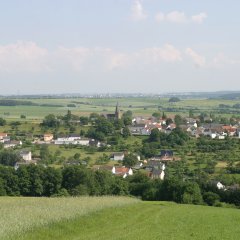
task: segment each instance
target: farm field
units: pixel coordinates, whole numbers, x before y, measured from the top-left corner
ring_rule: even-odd
[[[1,205],[1,213],[3,210],[5,218],[0,218],[4,227],[1,231],[1,239],[17,239],[25,240],[37,239],[41,240],[60,239],[68,240],[73,239],[82,239],[86,240],[91,239],[118,239],[157,239],[165,240],[169,239],[184,240],[190,239],[197,240],[207,239],[216,240],[222,239],[237,240],[240,238],[240,231],[239,227],[240,219],[240,211],[237,209],[219,208],[202,206],[186,205],[180,205],[169,202],[143,202],[132,199],[122,198],[103,198],[100,201],[99,198],[59,199],[25,199],[21,198],[7,199],[2,200],[6,203]],[[15,207],[9,209],[5,208],[11,204]],[[15,226],[16,222],[21,216],[22,220]],[[6,213],[10,214],[10,218],[6,218]],[[66,210],[66,216],[61,216]],[[62,208],[57,208],[62,204]],[[21,207],[16,208],[20,204]],[[88,199],[88,204],[85,203]],[[24,210],[26,213],[22,214]]]
[[[116,103],[119,102],[121,111],[131,110],[136,115],[148,116],[159,109],[164,108],[166,113],[170,115],[180,113],[187,116],[190,109],[194,109],[195,113],[199,113],[203,111],[209,112],[218,109],[219,104],[232,105],[240,102],[238,100],[208,99],[184,99],[179,102],[173,103],[168,102],[168,98],[63,98],[61,99],[15,99],[13,100],[30,101],[36,104],[48,104],[48,106],[0,106],[0,116],[10,120],[37,121],[43,119],[47,114],[53,113],[56,115],[62,115],[66,114],[67,110],[71,110],[72,113],[79,116],[88,115],[93,112],[97,113],[112,112],[115,110]],[[20,115],[25,115],[27,119],[21,119]],[[76,107],[68,107],[69,104],[75,104]],[[169,112],[170,108],[174,109]]]

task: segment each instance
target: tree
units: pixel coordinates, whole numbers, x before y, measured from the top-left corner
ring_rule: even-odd
[[[2,192],[6,192],[6,195],[11,196],[19,196],[20,192],[19,191],[19,183],[17,175],[15,169],[13,168],[2,166],[0,166],[0,179],[2,179],[2,189],[3,188],[6,190],[1,189],[4,191]]]
[[[5,196],[6,195],[6,191],[4,187],[4,182],[2,178],[0,178],[0,196]]]
[[[76,160],[79,160],[81,155],[79,154],[81,153],[75,153],[73,157],[75,161]]]
[[[89,129],[86,135],[87,137],[101,141],[104,141],[105,137],[104,133],[94,130],[96,129],[92,127],[90,128]]]
[[[17,170],[17,174],[19,181],[19,186],[20,194],[24,196],[30,196],[31,186],[31,182],[30,175],[28,169],[28,167],[23,165],[24,166],[20,166]]]
[[[129,181],[129,190],[131,195],[138,196],[143,196],[145,191],[149,188],[150,179],[149,178],[147,175],[142,173],[138,171],[137,173],[133,175],[126,179]]]
[[[48,167],[44,170],[43,179],[43,195],[46,196],[51,196],[58,193],[61,188],[62,178],[61,170]]]
[[[177,97],[171,97],[169,100],[169,102],[177,102],[182,101]]]
[[[158,129],[156,128],[155,128],[151,130],[151,133],[149,137],[149,141],[152,142],[159,142],[160,138],[160,133]]]
[[[181,116],[179,115],[175,115],[174,120],[175,124],[178,126],[182,124],[183,122],[183,120]]]
[[[182,203],[189,204],[202,204],[203,201],[200,188],[198,184],[194,182],[188,183],[186,183],[183,188]]]
[[[6,120],[2,118],[0,118],[0,126],[2,126],[6,125]]]
[[[54,114],[51,114],[47,115],[44,119],[42,123],[42,126],[52,128],[57,128],[59,125],[59,121]]]
[[[211,206],[213,206],[218,202],[220,201],[220,198],[218,194],[211,192],[206,192],[203,194],[203,198],[204,202]]]
[[[21,159],[20,155],[16,154],[14,151],[10,150],[4,150],[0,152],[0,164],[8,166],[14,166],[16,162],[20,161]]]
[[[123,160],[123,165],[127,167],[131,167],[137,164],[138,160],[136,155],[132,154],[129,154],[125,156]]]
[[[155,112],[151,115],[156,118],[160,118],[161,116],[160,110],[159,112]]]
[[[43,160],[49,160],[50,154],[50,152],[47,145],[41,145],[40,150],[40,158]]]
[[[122,129],[122,134],[124,138],[129,138],[127,137],[131,136],[131,133],[128,127],[127,126]]]
[[[44,172],[44,168],[43,166],[35,165],[32,164],[27,167],[30,177],[31,183],[30,192],[30,196],[42,196],[44,192],[43,179]]]
[[[71,192],[74,191],[75,188],[81,184],[86,184],[87,182],[88,176],[88,172],[85,168],[78,166],[71,166],[64,168],[62,172],[63,180],[62,187],[68,190],[69,193],[73,193]]]
[[[104,117],[100,117],[95,121],[96,129],[98,132],[102,132],[103,134],[108,135],[112,134],[114,129],[113,124]]]
[[[167,126],[173,123],[173,120],[171,118],[167,118],[166,120],[166,124]]]
[[[128,110],[129,111],[124,112],[122,116],[122,119],[125,126],[131,125],[132,123],[132,119],[133,115],[132,111]]]
[[[158,143],[153,142],[151,143],[145,143],[142,148],[141,151],[142,149],[142,154],[146,157],[148,158],[153,156],[157,154],[158,153],[158,149],[159,145]]]
[[[194,113],[193,109],[190,109],[189,112],[189,118],[193,118],[194,117]]]
[[[83,125],[88,125],[89,119],[88,117],[82,116],[80,118],[80,124]]]

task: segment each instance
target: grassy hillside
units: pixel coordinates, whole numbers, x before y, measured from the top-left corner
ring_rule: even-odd
[[[16,237],[22,239],[26,232],[39,227],[45,227],[59,221],[69,221],[76,218],[93,213],[106,208],[113,207],[119,207],[125,205],[134,203],[139,201],[134,199],[125,197],[102,197],[60,198],[30,198],[0,197],[0,240],[9,239],[16,239]],[[24,239],[28,239],[26,236]]]
[[[142,202],[131,199],[123,198],[109,198],[104,198],[47,199],[34,199],[10,198],[0,199],[1,226],[1,239],[25,239],[29,240],[33,239],[44,240],[56,239],[60,240],[81,239],[87,240],[94,239],[105,240],[148,239],[165,240],[174,239],[179,240],[183,239],[200,240],[240,239],[240,211],[236,209],[218,208],[201,206],[185,205],[180,205],[172,203],[160,202]],[[18,223],[18,227],[14,225]],[[9,209],[8,207],[14,205]],[[13,236],[9,238],[6,236]]]

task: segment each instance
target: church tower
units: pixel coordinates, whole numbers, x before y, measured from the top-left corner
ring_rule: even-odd
[[[120,118],[120,112],[119,108],[119,104],[118,101],[116,106],[115,113],[115,120],[119,120]]]

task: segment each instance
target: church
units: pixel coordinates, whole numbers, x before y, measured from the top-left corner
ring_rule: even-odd
[[[103,114],[103,116],[109,120],[115,121],[120,119],[121,117],[119,106],[118,102],[117,102],[115,110],[115,113]]]

